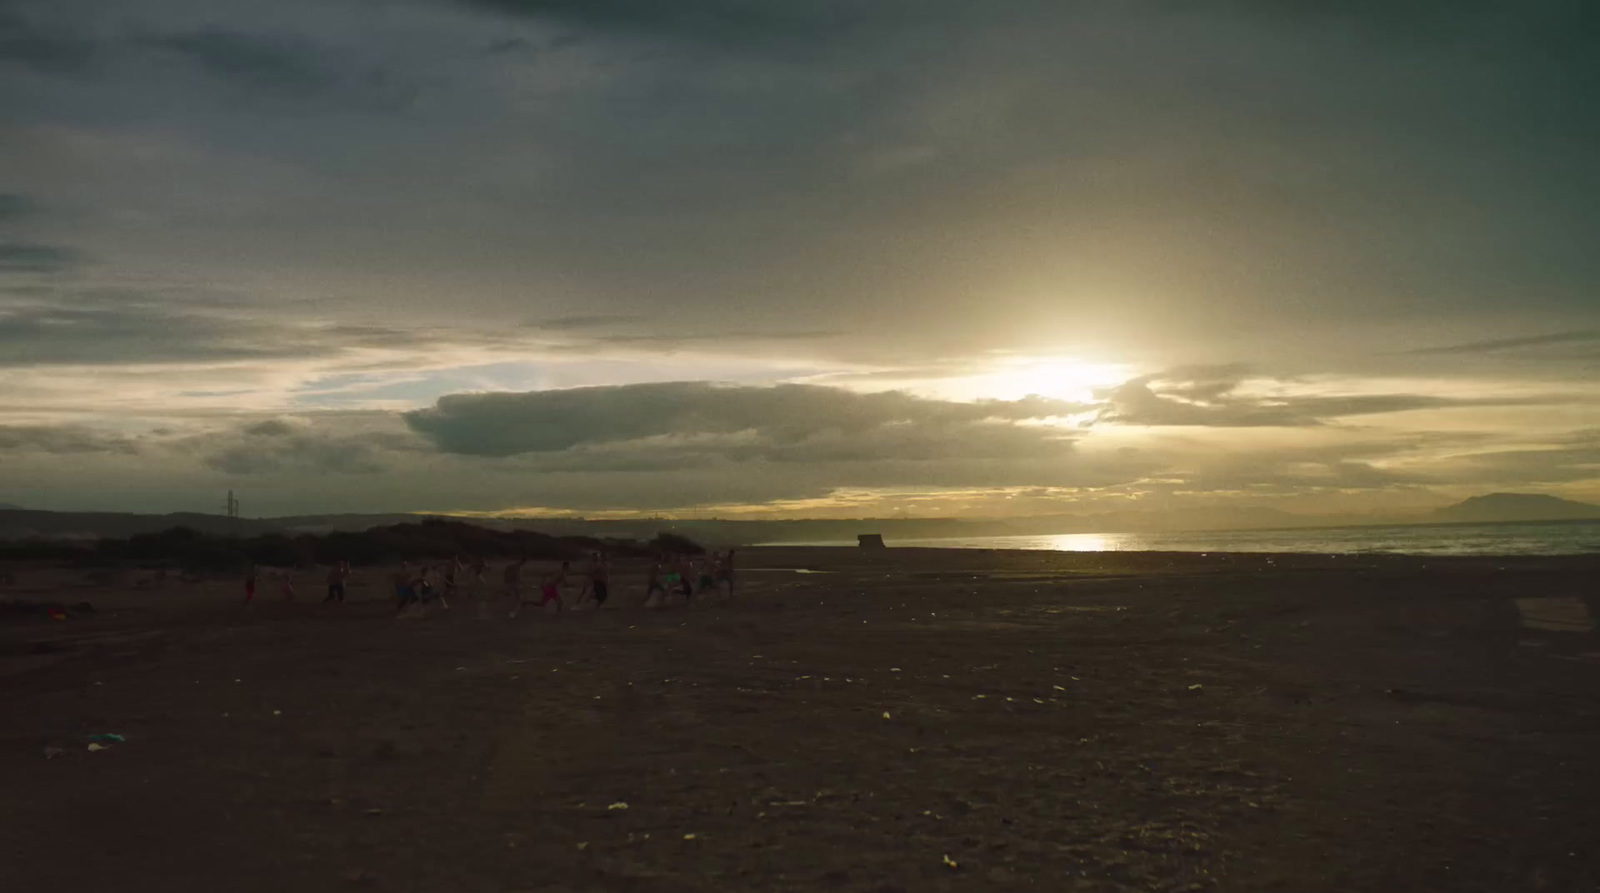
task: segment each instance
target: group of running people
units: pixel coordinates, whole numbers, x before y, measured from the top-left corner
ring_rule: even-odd
[[[481,556],[464,561],[458,556],[445,563],[415,566],[405,561],[391,577],[395,594],[397,615],[422,613],[435,601],[448,610],[451,598],[462,596],[478,600],[480,616],[487,618],[493,596],[486,583],[489,565]],[[693,603],[697,591],[702,598],[724,592],[731,598],[734,590],[734,549],[698,559],[687,555],[656,555],[648,571],[643,603],[645,608],[666,608],[681,598],[683,604]],[[582,582],[572,609],[600,608],[610,596],[610,566],[603,552],[594,551],[576,577]],[[574,574],[570,561],[563,561],[558,569],[548,571],[539,582],[537,605],[547,612],[558,613],[567,606],[564,592]],[[505,565],[499,597],[510,603],[509,616],[514,619],[531,600],[525,596],[523,575],[527,557]],[[327,577],[328,591],[324,602],[343,602],[352,567],[345,560],[332,565]],[[252,565],[247,572],[245,583],[245,605],[250,603],[256,592],[257,569]],[[284,573],[284,598],[293,600],[294,594],[291,575]]]

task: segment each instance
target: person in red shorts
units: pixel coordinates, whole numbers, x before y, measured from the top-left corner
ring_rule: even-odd
[[[550,613],[559,614],[563,604],[561,596],[561,589],[570,570],[570,562],[563,561],[559,570],[546,577],[541,587],[541,607]],[[553,602],[554,610],[549,609]]]

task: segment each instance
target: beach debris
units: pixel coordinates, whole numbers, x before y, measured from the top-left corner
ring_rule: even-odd
[[[374,807],[366,810],[365,814],[373,817],[380,816],[384,813],[383,809]]]
[[[576,848],[580,851],[586,850],[590,844],[586,841],[582,841],[575,844]]]
[[[43,749],[43,754],[46,759],[53,759],[67,755],[68,752],[63,748],[51,746],[48,746]]]
[[[890,672],[896,672],[894,673],[902,672],[901,668],[897,667],[890,668]]]
[[[87,736],[89,741],[104,743],[125,743],[126,739],[124,735],[113,733],[100,733]]]
[[[1195,683],[1188,686],[1187,690],[1192,691],[1197,691],[1203,689],[1203,685],[1199,683]]]
[[[951,858],[948,854],[943,854],[943,864],[953,870],[959,870],[959,863]]]
[[[1065,692],[1067,690],[1062,686],[1056,685],[1051,686],[1056,690]]]
[[[283,711],[276,709],[272,711],[272,716],[281,716]]]
[[[623,811],[629,809],[629,804],[622,801],[616,801],[607,806],[608,811]]]
[[[891,720],[891,713],[888,711],[884,711],[882,714],[883,719],[887,720]]]
[[[88,752],[96,752],[109,749],[98,743],[90,743],[87,747]]]
[[[687,833],[683,835],[683,839],[687,841],[691,841],[696,839],[697,835],[693,833]]]

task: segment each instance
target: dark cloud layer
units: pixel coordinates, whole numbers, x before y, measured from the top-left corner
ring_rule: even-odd
[[[0,3],[0,65],[11,63],[49,73],[76,73],[87,67],[95,55],[95,42],[74,30],[42,26],[19,10],[10,8],[22,4]]]
[[[245,476],[292,473],[311,474],[373,474],[386,470],[383,454],[385,450],[399,445],[394,437],[362,433],[335,433],[312,426],[274,419],[251,424],[235,430],[199,436],[186,441],[185,447],[202,455],[205,466],[228,475]]]
[[[434,407],[405,414],[409,426],[448,452],[490,456],[556,452],[582,446],[661,438],[750,433],[764,442],[797,446],[831,434],[846,438],[878,438],[904,430],[918,436],[937,437],[996,422],[1009,423],[1064,415],[1083,410],[1080,405],[1040,399],[962,403],[924,399],[898,393],[863,394],[818,386],[724,387],[698,381],[519,393],[453,395],[441,398]],[[1056,440],[1060,434],[1046,431],[1039,436]]]
[[[66,269],[76,264],[79,259],[78,253],[72,249],[60,246],[18,242],[0,242],[0,272],[53,272]]]
[[[714,43],[746,51],[837,37],[863,25],[904,21],[905,13],[917,10],[919,6],[895,0],[872,3],[859,0],[815,0],[798,4],[771,0],[694,0],[678,3],[660,3],[649,0],[464,0],[464,6],[569,24],[604,34],[638,34]],[[920,4],[921,9],[938,14],[950,7],[945,3]]]
[[[36,204],[26,195],[0,192],[0,223],[17,220],[30,216],[36,212]]]
[[[253,318],[237,313],[220,312],[217,308],[192,308],[146,295],[125,295],[118,299],[79,299],[48,290],[46,300],[0,304],[0,368],[58,365],[106,366],[302,358],[334,355],[362,347],[401,347],[419,343],[422,337],[408,331],[372,326],[347,326]],[[15,269],[47,270],[56,268],[39,263]],[[5,245],[0,245],[0,270],[6,269]],[[24,253],[18,263],[28,263],[34,256]]]
[[[214,76],[253,88],[296,96],[309,96],[325,88],[336,78],[323,64],[321,51],[308,41],[286,36],[263,36],[212,26],[192,31],[150,38],[149,45],[188,60]]]
[[[88,453],[131,453],[137,450],[137,444],[130,438],[98,431],[83,426],[69,425],[0,425],[0,452],[29,452],[63,456]]]
[[[1584,331],[1555,333],[1533,336],[1494,339],[1437,347],[1417,349],[1409,352],[1416,355],[1468,355],[1504,352],[1526,348],[1535,348],[1553,345],[1584,344],[1600,342],[1600,331]]]

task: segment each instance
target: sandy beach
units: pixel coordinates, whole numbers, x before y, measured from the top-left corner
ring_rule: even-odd
[[[1600,769],[1599,558],[1492,559],[770,548],[743,551],[737,597],[686,608],[642,610],[642,565],[619,565],[607,608],[553,619],[531,609],[512,622],[499,602],[485,620],[469,599],[420,619],[395,621],[384,568],[357,568],[346,605],[321,605],[323,572],[301,573],[292,604],[269,577],[249,610],[240,610],[240,580],[18,565],[2,569],[0,599],[93,603],[95,614],[0,616],[0,872],[11,890],[777,891],[1074,890],[1589,890],[1600,884]]]

